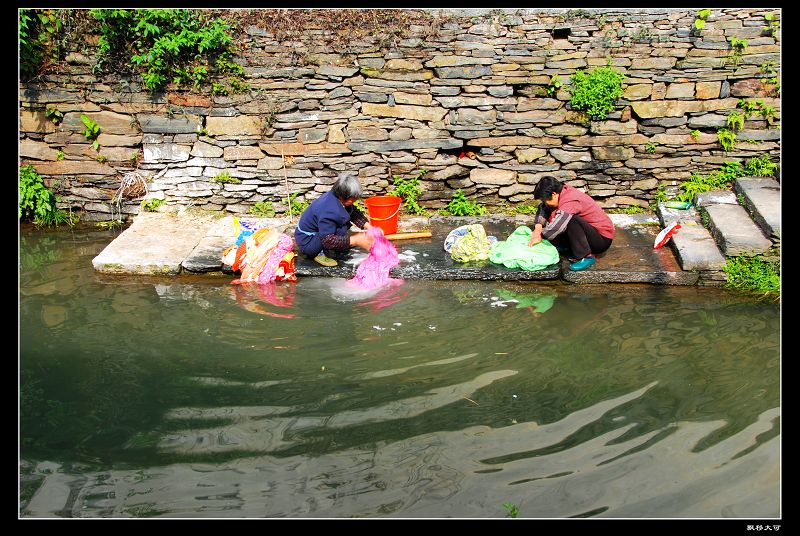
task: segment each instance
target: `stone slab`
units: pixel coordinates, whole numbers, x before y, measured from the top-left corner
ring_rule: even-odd
[[[621,226],[618,222],[626,220],[619,219],[615,222],[616,234],[611,246],[606,252],[597,256],[597,263],[586,270],[575,272],[569,270],[569,261],[562,259],[562,277],[565,281],[582,284],[607,283],[645,283],[675,285],[696,285],[698,278],[697,274],[684,271],[669,248],[653,249],[653,243],[661,228],[652,216],[643,223],[633,222],[629,225]]]
[[[705,207],[709,217],[709,228],[712,236],[725,256],[751,256],[764,253],[772,246],[772,242],[766,238],[741,205],[713,204]]]
[[[612,218],[617,229],[617,235],[610,250],[599,258],[598,264],[583,272],[570,272],[566,260],[539,271],[511,269],[485,261],[461,263],[452,260],[443,247],[444,239],[451,230],[462,225],[481,223],[489,234],[503,240],[520,225],[530,225],[532,218],[528,215],[465,217],[439,216],[430,217],[416,216],[399,217],[398,231],[403,232],[431,230],[432,238],[394,241],[403,261],[391,271],[392,277],[403,279],[442,280],[564,280],[575,283],[639,283],[691,285],[697,284],[698,274],[682,270],[672,251],[666,247],[654,251],[651,244],[660,229],[656,216],[644,214],[613,214]],[[156,213],[141,213],[134,223],[92,261],[96,270],[106,273],[123,274],[175,275],[181,272],[200,272],[231,273],[229,267],[221,265],[222,251],[235,243],[233,216],[217,217],[212,215],[185,217]],[[366,253],[357,247],[340,255],[340,265],[333,268],[322,267],[301,255],[297,257],[296,268],[298,277],[328,277],[351,278]],[[297,223],[284,218],[259,218],[252,216],[237,216],[241,220],[275,227],[291,236]]]
[[[194,217],[190,220],[181,218],[172,214],[143,212],[134,219],[133,223],[91,261],[96,271],[108,274],[171,275],[180,274],[182,263],[205,235],[213,222],[213,217],[209,216]]]
[[[707,271],[720,270],[725,266],[726,261],[708,230],[696,221],[681,221],[681,228],[672,237],[668,244],[676,256],[683,270],[700,270]]]
[[[754,220],[766,235],[775,240],[779,240],[781,235],[781,214],[780,183],[773,178],[753,177],[741,177],[734,182],[734,190],[743,195],[746,208],[752,215]]]

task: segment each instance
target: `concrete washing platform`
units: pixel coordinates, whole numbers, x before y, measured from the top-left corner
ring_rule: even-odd
[[[431,230],[432,238],[400,240],[394,242],[403,260],[390,274],[396,278],[430,280],[561,280],[579,284],[604,283],[645,283],[675,285],[697,285],[700,278],[699,272],[683,270],[669,244],[659,249],[653,249],[654,238],[662,228],[658,218],[652,215],[639,214],[635,215],[611,214],[616,228],[616,237],[610,249],[598,257],[597,263],[585,271],[572,272],[566,259],[537,272],[511,269],[485,261],[464,263],[453,261],[443,248],[444,239],[453,228],[470,223],[482,223],[488,234],[504,240],[520,225],[531,225],[531,216],[442,217],[400,217],[398,232]],[[206,213],[180,214],[144,212],[93,260],[94,269],[100,273],[127,275],[179,275],[183,273],[231,273],[221,260],[222,251],[235,243],[233,216],[221,217]],[[301,255],[297,257],[296,270],[298,277],[352,277],[358,262],[367,255],[365,251],[355,248],[339,257],[339,266],[331,268],[322,267]],[[243,221],[250,221],[277,228],[291,236],[297,223],[284,218],[258,218],[245,215],[238,218]]]

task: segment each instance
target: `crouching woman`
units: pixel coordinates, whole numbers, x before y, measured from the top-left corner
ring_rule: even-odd
[[[308,208],[302,213],[295,231],[294,236],[300,252],[310,257],[320,265],[328,267],[337,266],[338,262],[332,257],[334,251],[346,251],[353,247],[360,247],[369,251],[375,239],[365,232],[349,234],[350,228],[353,224],[362,229],[366,230],[372,227],[367,217],[353,205],[362,195],[362,187],[354,176],[347,174],[341,174],[331,189],[312,202]]]

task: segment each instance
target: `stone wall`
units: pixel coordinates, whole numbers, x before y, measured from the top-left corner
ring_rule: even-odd
[[[150,179],[148,197],[176,204],[244,214],[257,201],[270,201],[279,214],[285,210],[288,191],[310,201],[328,189],[343,170],[357,175],[369,195],[387,193],[394,178],[422,176],[421,205],[433,209],[445,206],[460,187],[469,198],[491,207],[530,201],[535,183],[547,173],[585,190],[605,207],[648,207],[660,185],[673,195],[692,172],[708,173],[726,161],[742,161],[765,153],[780,162],[779,114],[772,126],[756,114],[746,121],[733,151],[724,152],[715,134],[740,98],[759,99],[781,112],[774,88],[762,81],[765,64],[780,70],[780,41],[765,29],[764,14],[781,10],[714,8],[703,31],[692,31],[697,11],[684,9],[620,10],[524,10],[480,13],[431,12],[431,25],[410,26],[408,36],[391,46],[374,35],[356,36],[340,49],[320,48],[319,29],[310,28],[298,39],[280,40],[255,24],[245,24],[237,40],[250,89],[245,95],[218,96],[174,88],[151,95],[138,81],[92,75],[93,46],[77,48],[59,65],[33,82],[20,84],[20,165],[32,164],[63,202],[87,220],[108,220],[121,210],[126,219],[139,212],[142,198],[124,198],[116,208],[111,201],[127,174],[134,172]],[[596,121],[570,108],[566,84],[576,71],[605,65],[609,62],[625,75],[624,94],[606,120]],[[82,135],[81,113],[100,125],[99,151]],[[748,40],[736,67],[731,61],[730,37]],[[48,104],[64,114],[58,126],[44,115]],[[566,85],[551,95],[546,91],[554,74]],[[223,173],[242,182],[214,181]]]

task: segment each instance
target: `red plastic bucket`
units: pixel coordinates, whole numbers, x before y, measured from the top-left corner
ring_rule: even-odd
[[[363,199],[368,210],[370,222],[373,226],[377,226],[381,228],[385,234],[393,234],[397,232],[398,220],[398,216],[402,198],[394,196],[375,196]]]

